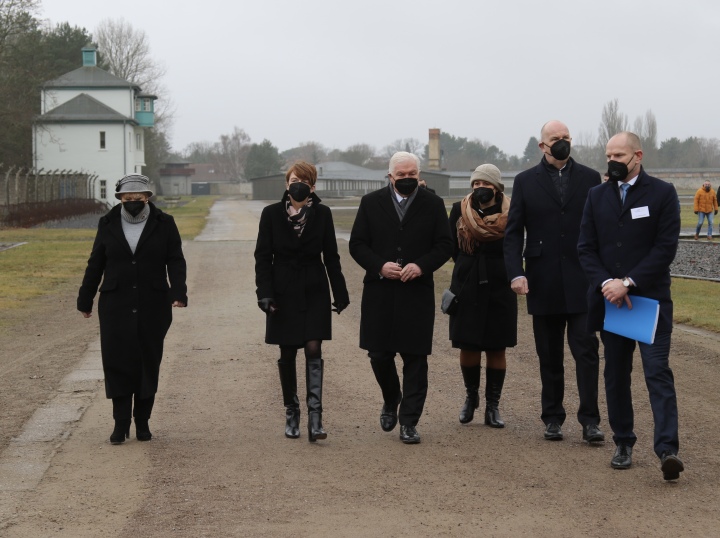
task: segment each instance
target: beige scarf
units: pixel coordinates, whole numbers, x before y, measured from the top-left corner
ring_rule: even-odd
[[[477,247],[477,242],[487,242],[497,240],[503,238],[507,222],[510,203],[510,198],[504,195],[501,204],[501,212],[487,216],[481,216],[477,211],[472,208],[472,192],[461,201],[461,217],[457,222],[458,245],[461,250],[468,254],[473,254]]]

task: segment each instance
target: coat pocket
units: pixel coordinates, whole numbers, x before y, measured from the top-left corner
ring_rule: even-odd
[[[103,279],[103,281],[99,289],[100,293],[113,291],[117,289],[117,279],[113,278],[111,279]]]
[[[527,242],[523,256],[525,258],[529,258],[540,257],[542,252],[542,241],[536,241],[532,242]]]
[[[169,286],[166,280],[164,279],[154,279],[152,283],[152,285],[153,289],[163,291],[169,290]]]

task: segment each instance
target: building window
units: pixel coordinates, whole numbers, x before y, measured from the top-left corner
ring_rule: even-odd
[[[135,102],[135,111],[137,112],[141,111],[141,101],[140,99],[136,99]]]
[[[138,150],[142,150],[142,135],[141,133],[137,133],[136,136],[136,149]]]
[[[100,131],[100,149],[106,149],[106,132],[104,131]]]
[[[152,111],[152,103],[151,99],[144,99],[143,107],[144,111],[148,111],[148,112]]]
[[[107,181],[105,180],[100,180],[100,198],[102,199],[106,199],[107,195]]]

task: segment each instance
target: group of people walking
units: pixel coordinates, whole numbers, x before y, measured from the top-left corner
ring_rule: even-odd
[[[684,468],[678,454],[677,402],[668,360],[672,317],[669,268],[677,247],[680,217],[674,187],[644,173],[639,138],[628,131],[614,136],[607,145],[609,182],[601,183],[600,175],[570,158],[572,137],[563,122],[550,121],[541,129],[542,162],[515,177],[512,199],[506,195],[500,171],[492,164],[480,164],[470,176],[470,192],[451,208],[449,219],[442,199],[419,185],[420,161],[412,153],[398,152],[389,161],[388,186],[362,197],[348,243],[351,256],[364,270],[359,343],[366,352],[383,398],[379,419],[383,432],[399,428],[402,443],[420,443],[417,427],[425,404],[435,316],[434,272],[452,258],[455,263],[450,288],[456,299],[449,317],[449,339],[457,350],[466,394],[458,416],[461,423],[471,422],[480,405],[481,363],[485,354],[485,424],[495,429],[504,427],[499,408],[506,372],[506,349],[517,344],[517,295],[526,295],[542,381],[541,412],[546,440],[563,440],[564,406],[564,348],[566,336],[576,367],[580,404],[577,415],[585,442],[603,442],[598,404],[599,331],[604,344],[606,389],[609,421],[617,448],[610,465],[617,469],[629,468],[635,440],[630,380],[635,341],[603,331],[604,309],[630,305],[635,294],[660,300],[660,320],[654,344],[639,344],[655,422],[654,446],[666,480],[676,479]],[[146,201],[150,190],[133,175],[118,182],[118,197],[124,203],[102,218],[77,305],[87,318],[103,274],[99,309],[107,396],[112,399],[116,426],[110,442],[122,443],[129,434],[129,404],[134,394],[137,439],[150,439],[147,423],[157,385],[157,373],[172,306],[186,306],[185,264],[173,220]],[[332,214],[315,193],[317,171],[311,163],[297,162],[286,173],[286,190],[279,202],[263,208],[255,252],[258,307],[265,313],[265,342],[279,347],[278,370],[286,414],[285,437],[300,437],[301,411],[297,388],[297,350],[303,349],[305,360],[308,441],[327,438],[322,422],[323,363],[321,342],[332,339],[331,312],[340,313],[351,304],[337,248]],[[402,360],[402,381],[394,361],[398,353]]]

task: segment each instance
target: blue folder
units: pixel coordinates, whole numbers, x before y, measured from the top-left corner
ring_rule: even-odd
[[[632,305],[632,309],[628,308],[624,301],[620,308],[605,299],[605,309],[604,330],[647,344],[653,344],[659,317],[659,304],[657,300],[635,295],[629,295]]]

